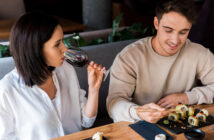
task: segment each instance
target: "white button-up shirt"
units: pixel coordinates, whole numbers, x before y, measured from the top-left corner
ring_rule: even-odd
[[[74,69],[71,65],[66,62],[65,61],[61,67],[57,68],[53,71],[53,80],[57,90],[56,96],[53,102],[49,97],[39,86],[35,85],[31,87],[26,86],[21,78],[18,74],[17,70],[15,69],[4,77],[0,82],[0,140],[14,140],[12,139],[21,140],[45,140],[61,136],[82,130],[82,127],[88,127],[92,126],[94,122],[96,117],[91,118],[87,118],[84,114],[84,106],[86,102],[85,91],[80,89],[78,80]]]

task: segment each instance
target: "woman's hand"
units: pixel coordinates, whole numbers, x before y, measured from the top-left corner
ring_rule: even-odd
[[[97,64],[92,61],[88,66],[87,71],[88,69],[88,86],[89,84],[88,93],[88,99],[86,103],[85,108],[84,114],[89,118],[93,117],[97,114],[98,104],[98,97],[99,89],[101,85],[103,76],[103,71],[106,69],[101,67],[103,66]]]
[[[151,123],[156,123],[162,118],[169,114],[169,112],[163,108],[158,105],[154,103],[150,103],[139,107],[136,109],[137,113],[137,115],[141,118],[139,119],[144,120]]]
[[[101,85],[103,76],[103,72],[105,69],[105,67],[101,67],[103,66],[97,64],[92,61],[91,60],[90,64],[89,64],[87,69],[88,73],[88,81],[89,89],[93,91],[94,92],[98,92]]]

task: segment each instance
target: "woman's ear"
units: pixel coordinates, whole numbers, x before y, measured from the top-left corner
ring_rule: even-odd
[[[155,16],[154,19],[154,26],[156,30],[158,30],[159,24],[158,18]]]

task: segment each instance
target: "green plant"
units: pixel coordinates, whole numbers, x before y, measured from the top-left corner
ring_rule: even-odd
[[[78,35],[80,34],[76,34],[74,35],[80,39],[73,41],[74,38],[73,35],[64,39],[65,40],[70,40],[66,43],[70,44],[69,43],[74,46],[80,47],[88,45],[95,45],[104,43],[108,43],[113,42],[127,40],[138,38],[142,38],[147,36],[150,35],[154,35],[155,33],[155,28],[152,26],[143,26],[143,24],[139,23],[134,24],[131,26],[125,28],[121,30],[117,30],[119,29],[119,25],[123,15],[121,13],[114,21],[113,19],[112,32],[110,32],[107,39],[99,38],[92,39],[87,45],[84,40]],[[84,42],[85,43],[78,43],[80,42]],[[76,41],[80,41],[78,42]],[[70,39],[67,39],[68,38]]]
[[[122,14],[120,14],[114,21],[113,19],[113,24],[112,31],[109,35],[108,38],[108,42],[113,42],[117,32],[117,30],[119,27],[120,22],[122,18]]]
[[[86,46],[86,44],[85,40],[81,37],[80,37],[79,33],[73,33],[72,35],[67,37],[63,39],[63,41],[66,47],[69,48],[70,44],[71,45],[79,47],[82,46]]]
[[[117,31],[119,27],[120,22],[122,18],[122,14],[120,15],[113,21],[113,26],[112,31],[109,35],[108,38],[108,42],[111,42],[120,41],[132,39],[145,37],[145,36],[149,35],[153,35],[155,34],[155,30],[153,26],[148,26],[144,27],[143,24],[139,23],[134,24],[126,28],[125,28],[122,30]]]
[[[122,14],[121,14],[114,20],[113,21],[112,30],[111,34],[110,32],[107,39],[99,38],[92,39],[87,45],[86,42],[79,34],[80,33],[73,33],[73,34],[69,36],[64,38],[63,41],[65,45],[65,46],[69,48],[70,45],[80,47],[90,45],[95,45],[104,43],[108,43],[117,41],[130,40],[128,39],[142,38],[149,35],[153,35],[155,34],[155,30],[153,26],[142,26],[144,25],[140,23],[134,24],[133,25],[128,27],[121,30],[117,30],[119,29],[119,25],[122,18]],[[0,43],[0,57],[5,57],[10,56],[9,47],[8,45],[1,45]]]
[[[5,57],[10,56],[9,47],[8,45],[4,45],[0,44],[0,58],[3,57]]]

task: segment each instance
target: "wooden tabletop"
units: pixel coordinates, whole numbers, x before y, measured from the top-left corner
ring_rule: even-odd
[[[88,138],[92,137],[92,135],[99,131],[104,133],[104,137],[108,139],[106,140],[144,140],[144,138],[142,137],[127,125],[131,124],[130,122],[126,122],[122,121],[124,122],[119,122],[106,125],[90,129],[82,131],[68,135],[54,139],[55,140],[79,140]],[[213,125],[207,126],[202,128],[202,129],[206,134],[204,140],[213,140],[214,138],[214,123]],[[195,108],[201,109],[204,108],[208,110],[210,115],[214,116],[214,106],[213,104],[211,105],[204,105],[196,106]],[[177,135],[170,132],[166,129],[160,126],[160,127],[171,135],[174,139],[175,140],[184,140],[186,139],[183,133]]]
[[[84,25],[70,20],[59,17],[57,17],[57,18],[62,26],[64,34],[65,33],[69,33],[73,32],[82,31],[86,29],[87,27]],[[0,20],[0,40],[8,40],[9,38],[11,28],[14,23],[15,23],[16,19],[8,19],[6,20]]]

